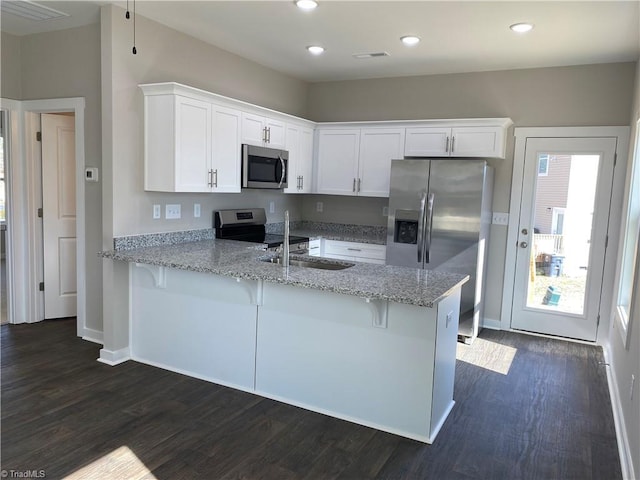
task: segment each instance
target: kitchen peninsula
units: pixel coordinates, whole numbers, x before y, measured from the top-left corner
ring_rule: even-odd
[[[129,347],[124,360],[130,359],[178,372],[431,444],[452,408],[460,290],[468,278],[463,275],[381,265],[341,262],[346,268],[337,271],[291,265],[287,269],[267,261],[270,255],[250,244],[229,240],[208,240],[103,252],[103,258],[129,263]],[[339,263],[323,259],[312,259],[316,262]],[[304,256],[291,258],[313,260]]]

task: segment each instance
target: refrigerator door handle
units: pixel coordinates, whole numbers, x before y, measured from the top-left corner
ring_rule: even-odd
[[[433,224],[433,212],[435,196],[433,193],[430,193],[428,197],[426,217],[426,227],[425,250],[425,263],[429,263],[430,259],[430,253],[431,243]]]
[[[423,263],[423,253],[425,237],[425,223],[426,203],[427,195],[424,191],[421,196],[420,205],[420,214],[418,224],[417,252],[417,259],[418,263]]]

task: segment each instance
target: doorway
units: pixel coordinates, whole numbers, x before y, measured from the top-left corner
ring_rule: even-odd
[[[12,161],[8,184],[8,202],[11,206],[8,245],[9,276],[7,280],[10,295],[8,323],[33,323],[44,319],[44,296],[38,287],[43,280],[43,267],[42,222],[38,215],[38,208],[42,207],[42,191],[40,153],[41,148],[36,136],[40,128],[40,114],[57,113],[72,115],[74,122],[75,176],[76,250],[75,255],[77,296],[76,303],[77,335],[91,339],[96,338],[95,330],[86,328],[86,296],[85,197],[84,173],[85,167],[84,144],[85,126],[85,99],[80,97],[23,101],[0,99],[1,108],[9,111]]]
[[[597,340],[601,316],[599,312],[609,312],[612,294],[610,283],[615,269],[616,238],[619,216],[616,206],[622,199],[614,187],[622,179],[615,169],[616,153],[623,142],[613,131],[624,136],[622,129],[587,127],[560,129],[516,129],[516,152],[513,177],[502,314],[505,327],[514,330],[593,342]]]

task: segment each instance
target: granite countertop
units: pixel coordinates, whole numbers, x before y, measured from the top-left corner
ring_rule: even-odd
[[[271,256],[254,244],[227,240],[214,239],[168,245],[150,246],[125,250],[114,250],[99,253],[102,257],[126,262],[139,263],[254,280],[259,280],[327,291],[367,298],[388,300],[394,302],[430,307],[448,295],[450,291],[466,282],[469,276],[452,273],[355,262],[353,267],[335,271],[293,266],[286,268],[259,260]],[[291,259],[309,259],[315,261],[333,263],[346,263],[330,259],[293,255]]]

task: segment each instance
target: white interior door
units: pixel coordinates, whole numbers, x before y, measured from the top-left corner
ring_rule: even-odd
[[[74,116],[50,114],[41,114],[42,138],[43,227],[44,245],[44,273],[45,319],[76,316],[77,301],[76,234],[75,144],[75,121]]]
[[[511,323],[511,328],[591,341],[596,340],[608,225],[616,138],[529,138],[526,142],[521,206],[519,214],[518,243]],[[562,225],[558,228],[558,212],[562,212]]]

